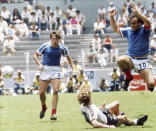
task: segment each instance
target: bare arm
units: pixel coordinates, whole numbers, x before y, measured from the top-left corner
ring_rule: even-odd
[[[115,128],[115,126],[111,125],[106,125],[99,122],[95,119],[91,121],[92,126],[95,128]]]
[[[119,27],[116,22],[114,18],[114,17],[116,14],[116,9],[112,10],[110,13],[109,11],[110,19],[110,23],[112,27],[116,33],[119,33]]]
[[[150,23],[149,19],[145,16],[144,16],[138,12],[134,3],[131,3],[132,11],[134,13],[139,17],[141,17],[139,18],[143,21],[146,26],[150,26]]]
[[[70,67],[72,68],[72,72],[74,68],[73,69],[73,64],[72,59],[70,55],[67,56],[68,63],[69,61]]]
[[[43,71],[41,70],[43,70],[43,66],[40,62],[38,58],[40,55],[36,52],[35,51],[34,58],[34,59],[39,68],[39,70]]]

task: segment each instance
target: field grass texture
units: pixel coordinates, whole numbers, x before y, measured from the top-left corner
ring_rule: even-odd
[[[8,96],[0,96],[0,131],[95,131],[93,130],[99,131],[106,130],[106,129],[99,129],[95,129],[87,123],[85,121],[80,112],[80,106],[76,98],[76,93],[69,93],[65,94],[59,94],[59,100],[57,112],[58,117],[57,121],[50,121],[52,95],[48,94],[47,97],[47,105],[48,109],[44,118],[39,120],[39,114],[41,107],[40,101],[38,95],[30,95]],[[114,130],[119,131],[156,131],[156,100],[155,95],[156,97],[156,92],[150,93],[152,92],[145,91],[143,92],[98,92],[92,93],[92,100],[95,105],[100,106],[105,99],[106,105],[115,100],[120,100],[120,108],[121,112],[125,112],[128,117],[134,119],[144,114],[148,114],[149,118],[143,127],[137,126],[132,126],[130,127],[122,125]],[[115,129],[107,129],[109,131]]]

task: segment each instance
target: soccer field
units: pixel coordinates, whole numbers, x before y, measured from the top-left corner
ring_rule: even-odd
[[[95,131],[107,130],[105,129],[94,129],[87,123],[85,121],[80,113],[80,106],[76,98],[76,92],[71,94],[60,94],[59,96],[58,113],[57,111],[58,117],[57,121],[50,121],[51,105],[51,99],[52,99],[51,95],[47,95],[47,103],[48,109],[45,118],[39,120],[39,113],[41,108],[40,105],[39,95],[32,95],[10,96],[0,96],[0,131],[86,131],[92,131],[97,130]],[[156,102],[155,95],[156,97],[156,92],[153,93],[147,92],[98,92],[96,93],[92,93],[92,98],[93,102],[98,106],[103,103],[104,99],[108,103],[109,103],[115,100],[120,100],[120,108],[122,112],[125,112],[128,117],[133,119],[138,117],[141,115],[146,114],[150,115],[148,120],[143,127],[136,126],[128,127],[124,126],[124,125],[117,128],[114,130],[126,131],[156,131]],[[114,129],[106,129],[108,130],[112,130]]]

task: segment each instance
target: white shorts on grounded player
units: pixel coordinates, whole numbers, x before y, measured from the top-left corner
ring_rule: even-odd
[[[130,57],[132,61],[134,66],[134,70],[136,71],[145,70],[143,69],[148,69],[149,68],[148,59],[149,61],[148,57],[141,58],[137,58],[133,57],[130,56]]]
[[[44,80],[48,81],[54,79],[61,79],[62,77],[61,71],[61,67],[59,66],[48,66],[44,65],[43,67],[43,71],[41,71],[40,78],[40,80]]]

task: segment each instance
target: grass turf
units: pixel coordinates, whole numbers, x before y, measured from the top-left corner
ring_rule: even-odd
[[[75,92],[70,94],[59,94],[58,112],[57,110],[58,120],[56,121],[50,121],[51,107],[51,102],[52,96],[47,94],[47,103],[48,109],[44,118],[40,120],[39,117],[39,113],[41,108],[40,103],[39,96],[35,95],[31,95],[9,96],[0,96],[0,131],[84,131],[105,130],[103,129],[94,129],[87,123],[85,121],[80,113],[80,106],[77,101]],[[155,101],[156,92],[152,93],[148,92],[100,92],[92,93],[92,101],[98,106],[103,103],[104,100],[106,100],[107,104],[115,100],[120,100],[120,111],[125,112],[128,117],[134,119],[144,114],[148,114],[149,118],[143,127],[135,126],[127,127],[123,125],[114,130],[126,131],[156,131],[156,99]],[[112,130],[114,129],[106,129],[108,130]]]

